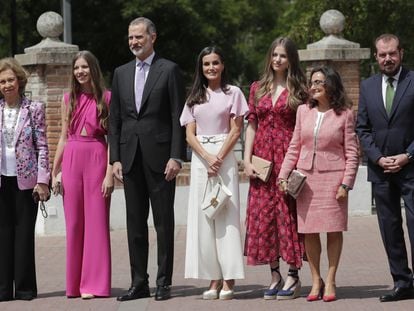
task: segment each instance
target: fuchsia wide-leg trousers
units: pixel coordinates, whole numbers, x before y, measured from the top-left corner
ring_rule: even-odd
[[[65,213],[67,250],[66,257],[66,296],[71,297],[76,297],[83,293],[92,294],[96,296],[110,296],[111,282],[111,266],[109,220],[109,205],[110,199],[103,197],[101,190],[102,183],[106,172],[107,162],[107,150],[105,141],[98,140],[90,137],[70,137],[65,146],[62,167],[62,182],[64,190],[63,200]]]

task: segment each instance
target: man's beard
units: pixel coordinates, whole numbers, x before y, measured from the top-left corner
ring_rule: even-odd
[[[384,69],[381,70],[381,74],[382,73],[386,75],[391,77],[396,75],[399,72],[401,65],[400,63],[395,69],[391,71],[387,71],[385,68],[387,67],[385,66],[384,65]]]
[[[130,50],[134,56],[139,56],[142,52],[142,48],[136,49],[130,48]]]

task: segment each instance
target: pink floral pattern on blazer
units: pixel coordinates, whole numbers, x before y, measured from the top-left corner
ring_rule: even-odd
[[[16,159],[17,181],[19,189],[22,190],[32,189],[38,183],[48,184],[50,179],[49,156],[46,134],[45,105],[39,102],[31,101],[27,98],[23,96],[21,105],[19,119],[16,126],[14,141],[16,153]],[[37,142],[37,146],[39,158],[36,160],[36,152],[32,137],[32,128],[28,111],[30,109]],[[0,99],[0,137],[2,136],[1,132],[3,127],[3,111],[5,104],[4,99]],[[0,155],[2,152],[2,145],[0,142]],[[1,156],[0,158],[0,168],[1,166]],[[0,179],[0,187],[1,185],[1,177]]]

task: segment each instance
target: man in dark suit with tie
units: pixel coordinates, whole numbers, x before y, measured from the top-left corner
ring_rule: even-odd
[[[414,166],[413,162],[414,152],[414,72],[401,67],[403,53],[398,36],[384,33],[375,40],[376,51],[375,56],[379,66],[381,73],[367,79],[361,83],[357,124],[357,132],[365,154],[368,159],[368,180],[372,182],[373,190],[380,229],[394,283],[394,287],[391,292],[380,297],[380,302],[395,301],[413,297],[413,273],[409,266],[402,225],[401,196],[405,204],[405,212],[409,238],[411,246],[411,259],[414,260]]]
[[[113,165],[114,176],[123,182],[126,200],[128,241],[131,270],[131,286],[127,292],[116,299],[122,301],[150,297],[147,272],[148,252],[148,231],[147,220],[149,212],[149,202],[151,202],[154,224],[157,234],[158,271],[156,281],[155,300],[164,300],[170,298],[170,288],[172,277],[174,245],[174,212],[175,178],[180,169],[185,147],[184,132],[179,123],[179,119],[184,103],[184,89],[179,68],[176,64],[157,55],[153,47],[157,36],[155,26],[148,18],[140,17],[130,23],[128,31],[128,40],[130,49],[137,58],[115,69],[113,78],[109,125],[110,161]]]

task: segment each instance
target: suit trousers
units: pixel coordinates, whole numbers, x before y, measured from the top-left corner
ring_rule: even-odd
[[[148,238],[148,220],[150,201],[152,210],[154,224],[157,236],[157,242],[158,270],[156,280],[156,286],[171,285],[173,268],[174,242],[174,211],[175,179],[169,182],[165,180],[165,176],[163,172],[155,172],[144,162],[139,145],[136,151],[134,162],[130,171],[123,174],[126,203],[127,231],[131,272],[131,286],[141,287],[148,284],[148,276],[147,272],[148,254],[149,243]]]
[[[1,176],[0,199],[0,247],[1,251],[0,260],[0,299],[13,299],[13,282],[14,284],[14,297],[18,298],[24,296],[28,296],[37,297],[37,292],[35,262],[35,255],[34,232],[38,208],[32,197],[32,193],[33,189],[25,190],[18,190],[17,177]]]
[[[414,179],[405,179],[401,178],[396,174],[392,174],[387,181],[375,182],[373,184],[374,196],[376,204],[377,214],[380,229],[382,238],[388,259],[391,272],[395,286],[404,288],[412,286],[413,282],[413,275],[408,263],[408,259],[403,230],[401,206],[400,199],[403,198],[405,206],[405,212],[409,238],[411,246],[411,257],[412,259],[411,268],[413,267],[414,253]]]

